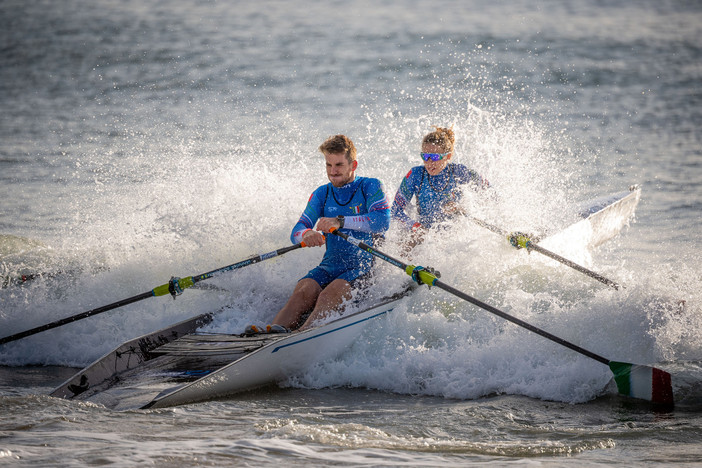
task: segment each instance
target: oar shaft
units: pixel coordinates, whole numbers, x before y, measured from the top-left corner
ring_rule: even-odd
[[[468,216],[469,219],[480,226],[485,228],[489,230],[502,236],[507,236],[508,234],[507,232],[496,226],[479,219],[475,218],[471,216]]]
[[[199,282],[213,277],[222,273],[235,270],[272,258],[276,257],[288,252],[306,246],[303,242],[282,248],[263,254],[256,255],[242,261],[205,273],[199,275],[191,276],[184,278],[174,278],[168,283],[154,288],[153,293],[154,296],[160,296],[168,294],[174,294],[174,286],[177,286],[181,291],[190,287]]]
[[[198,282],[212,277],[220,273],[237,269],[272,258],[305,246],[305,243],[299,243],[263,254],[257,255],[234,264],[230,265],[199,275],[183,278],[174,278],[168,283],[157,287],[150,291],[94,309],[78,314],[47,324],[6,337],[0,338],[0,345],[26,337],[104,312],[120,307],[137,302],[150,297],[173,294],[175,298],[176,290],[182,292],[182,290],[192,286]]]
[[[565,258],[536,244],[530,244],[527,248],[529,250],[534,250],[548,257],[560,262],[605,284],[617,290],[621,286],[617,283],[601,275]]]
[[[367,252],[392,264],[393,265],[405,270],[407,269],[408,265],[399,260],[392,257],[376,250],[372,247],[357,239],[341,232],[335,229],[332,229],[332,233],[344,239],[350,243]]]
[[[536,244],[530,240],[526,240],[525,245],[521,245],[521,241],[518,248],[524,247],[529,251],[534,250],[565,265],[570,267],[617,290],[621,286],[617,283],[601,275],[578,264]],[[509,236],[508,232],[496,226],[479,219],[469,216],[469,219],[475,223],[493,232],[503,236]]]
[[[491,313],[511,322],[517,325],[542,336],[554,342],[607,365],[609,364],[610,360],[587,350],[567,341],[502,311],[444,283],[437,279],[432,284],[432,285],[444,290],[479,307],[484,309]]]
[[[502,311],[442,282],[435,276],[426,270],[422,270],[418,274],[422,282],[432,286],[436,286],[469,302],[511,322],[548,339],[607,365],[609,364],[610,360],[596,354],[558,337]],[[414,266],[408,265],[385,254],[352,237],[340,232],[334,229],[332,233],[341,237],[365,251],[385,260],[402,269],[411,277]]]
[[[83,319],[104,312],[136,302],[154,296],[153,291],[149,291],[139,295],[110,304],[78,314],[47,324],[6,337],[0,338],[0,345],[29,336]]]
[[[253,256],[250,258],[231,265],[192,277],[194,283],[210,278],[221,273],[241,268],[278,256],[305,246],[305,243],[299,243],[287,247],[281,248],[271,252]]]

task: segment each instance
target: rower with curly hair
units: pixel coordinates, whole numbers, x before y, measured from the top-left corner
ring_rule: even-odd
[[[453,216],[462,211],[458,203],[460,199],[462,186],[468,185],[477,188],[489,188],[489,182],[476,172],[461,164],[451,162],[455,146],[455,134],[451,128],[433,127],[436,129],[426,135],[422,140],[420,156],[425,164],[412,168],[403,179],[394,199],[391,211],[392,218],[400,223],[412,232],[410,247],[420,242],[426,229]],[[417,219],[412,219],[405,210],[414,196],[416,199]]]

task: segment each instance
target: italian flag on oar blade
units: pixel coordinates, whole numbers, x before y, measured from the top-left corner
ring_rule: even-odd
[[[666,405],[674,405],[671,377],[669,373],[656,368],[628,363],[612,361],[609,361],[609,366],[614,375],[614,377],[619,393],[628,396]]]

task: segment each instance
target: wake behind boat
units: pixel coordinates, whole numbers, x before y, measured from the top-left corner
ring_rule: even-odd
[[[408,289],[361,310],[318,327],[300,332],[251,336],[197,333],[196,330],[212,320],[212,314],[204,314],[125,343],[76,374],[52,392],[51,396],[80,401],[90,401],[117,410],[144,408],[159,408],[215,399],[280,382],[316,364],[339,356],[361,335],[367,322],[392,311],[414,288]],[[560,237],[568,232],[588,232],[591,239],[598,240],[585,245],[597,245],[614,236],[630,221],[640,197],[641,188],[634,186],[627,190],[589,202],[578,213],[577,220],[572,226],[544,240]]]

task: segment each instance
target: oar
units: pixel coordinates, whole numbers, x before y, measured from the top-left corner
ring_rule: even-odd
[[[17,285],[21,286],[30,281],[40,278],[53,278],[61,276],[66,276],[70,275],[75,276],[79,271],[58,271],[49,273],[45,272],[37,273],[24,274],[13,277],[10,275],[3,277],[0,283],[0,289],[11,286]],[[213,285],[200,284],[196,284],[192,287],[195,289],[224,291],[223,289]]]
[[[613,361],[580,347],[508,314],[496,308],[441,282],[433,272],[420,266],[408,265],[381,252],[374,249],[361,241],[336,230],[331,230],[335,234],[343,238],[361,249],[402,269],[416,281],[421,284],[426,284],[430,287],[435,286],[528,330],[538,334],[554,342],[602,363],[608,366],[612,372],[620,394],[630,397],[646,400],[661,405],[674,406],[671,374],[667,372],[653,367]]]
[[[198,275],[181,278],[172,277],[168,283],[157,287],[150,291],[97,308],[9,336],[0,339],[0,345],[86,318],[98,314],[140,301],[146,298],[171,294],[174,298],[182,293],[184,289],[191,287],[199,282],[210,278],[221,273],[245,267],[286,253],[305,246],[303,242],[286,247],[270,252],[254,256],[240,262]]]
[[[533,250],[538,252],[568,266],[617,290],[619,289],[620,285],[613,281],[576,263],[538,245],[531,240],[528,235],[521,233],[508,233],[498,227],[468,215],[469,219],[479,225],[486,228],[491,231],[506,237],[512,245],[518,249],[525,248],[529,251]]]

